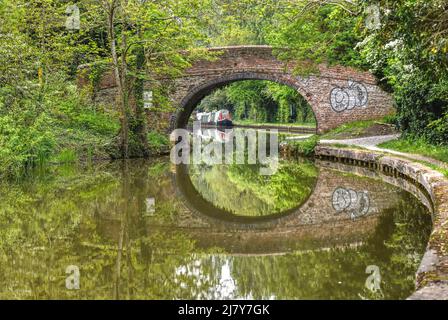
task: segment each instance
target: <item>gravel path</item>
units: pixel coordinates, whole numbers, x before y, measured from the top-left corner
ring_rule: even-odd
[[[376,146],[385,142],[397,139],[400,137],[400,134],[392,134],[394,135],[373,136],[369,137],[352,139],[336,140],[320,140],[320,144],[341,144],[361,147],[370,150],[374,151],[378,151],[400,156],[409,159],[420,161],[422,161],[439,166],[443,168],[448,168],[448,164],[444,162],[431,158],[416,154],[405,153],[389,149],[381,148]]]

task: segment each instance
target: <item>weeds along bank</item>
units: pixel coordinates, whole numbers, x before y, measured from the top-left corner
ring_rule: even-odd
[[[105,111],[102,106],[93,105],[85,92],[79,92],[74,84],[60,76],[53,76],[45,86],[34,85],[21,91],[11,89],[11,92],[7,92],[8,88],[3,88],[0,97],[0,175],[19,176],[32,167],[52,162],[69,162],[86,159],[106,158],[110,156],[113,139],[119,129],[118,115],[111,111]]]
[[[89,93],[85,91],[78,91],[75,83],[60,75],[53,75],[44,86],[32,85],[26,88],[14,88],[2,87],[0,93],[0,177],[14,177],[21,176],[34,167],[52,163],[62,163],[115,158],[120,157],[117,140],[120,128],[119,117],[116,111],[109,107],[92,103]],[[151,148],[155,154],[168,142],[167,138],[155,132],[149,132],[148,139]]]

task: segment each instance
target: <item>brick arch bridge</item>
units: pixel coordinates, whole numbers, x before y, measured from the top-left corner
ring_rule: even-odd
[[[287,85],[296,89],[309,103],[317,121],[317,131],[321,133],[348,122],[363,120],[379,119],[394,112],[391,96],[378,87],[376,78],[370,73],[357,70],[347,67],[318,65],[319,73],[306,77],[293,75],[294,63],[281,61],[276,58],[271,46],[237,46],[233,47],[209,48],[213,52],[218,52],[218,57],[212,61],[204,60],[194,62],[190,68],[180,77],[168,79],[173,82],[170,98],[177,111],[169,116],[171,127],[185,127],[192,112],[200,101],[214,90],[236,81],[245,80],[268,80]],[[276,51],[289,49],[275,49]]]
[[[394,112],[391,96],[380,88],[375,77],[368,72],[360,71],[349,67],[318,65],[319,71],[316,75],[305,77],[298,76],[293,73],[294,63],[282,61],[276,58],[276,53],[286,49],[274,49],[269,46],[236,46],[232,47],[209,48],[208,50],[217,54],[217,58],[213,60],[203,60],[195,61],[182,75],[175,77],[161,77],[157,80],[162,82],[169,90],[169,99],[177,111],[170,113],[161,113],[148,110],[148,120],[152,126],[161,128],[172,127],[185,127],[192,112],[200,101],[214,90],[236,81],[245,80],[268,80],[287,85],[296,89],[309,103],[317,121],[317,130],[319,134],[345,123],[360,120],[369,120],[381,118]],[[95,96],[97,100],[112,104],[116,94],[116,85],[113,72],[106,72],[100,81]],[[88,75],[89,66],[79,66],[78,83],[80,87],[89,84]],[[151,90],[149,81],[145,86],[146,90]]]

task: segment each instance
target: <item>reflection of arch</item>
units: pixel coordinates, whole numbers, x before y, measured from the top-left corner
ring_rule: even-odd
[[[298,211],[301,205],[283,212],[265,216],[258,217],[242,216],[235,215],[227,211],[217,207],[203,198],[201,194],[196,189],[192,182],[186,165],[180,165],[176,167],[176,173],[174,176],[174,183],[177,191],[184,204],[193,212],[209,220],[211,219],[216,222],[230,226],[238,227],[239,229],[270,228],[275,227],[279,222],[281,220]]]
[[[178,197],[187,208],[191,218],[187,224],[180,222],[176,224],[182,231],[190,234],[201,247],[219,246],[234,254],[277,254],[286,253],[292,250],[314,250],[336,245],[358,245],[374,232],[380,217],[378,213],[394,205],[397,198],[391,190],[383,185],[380,179],[361,179],[347,175],[342,182],[340,172],[346,170],[331,169],[322,164],[314,191],[300,206],[277,215],[257,218],[235,216],[208,203],[196,190],[188,176],[187,167],[178,165],[173,181]],[[336,212],[333,207],[332,198],[333,192],[341,185],[349,186],[357,190],[368,190],[371,200],[372,209],[368,214],[354,219],[348,214]],[[176,226],[167,228],[163,228],[164,232],[176,231]]]
[[[275,229],[301,227],[312,225],[322,225],[336,223],[354,222],[351,216],[347,214],[340,214],[333,207],[333,194],[336,189],[340,187],[337,171],[323,167],[319,172],[312,193],[298,206],[277,214],[259,217],[251,217],[237,216],[225,210],[218,208],[206,200],[202,196],[195,188],[188,173],[188,168],[184,165],[176,166],[176,173],[173,181],[175,189],[185,206],[193,213],[197,216],[208,221],[212,225],[234,230],[246,230]],[[354,177],[346,179],[352,184],[351,187],[358,191],[369,191],[369,199],[371,206],[369,213],[358,219],[362,220],[369,215],[375,215],[387,206],[391,204],[395,203],[396,199],[387,188],[377,186],[377,184],[382,182],[378,180],[358,180]]]
[[[174,126],[177,128],[182,128],[186,127],[189,118],[192,112],[202,99],[217,89],[225,86],[233,82],[245,80],[266,80],[289,86],[297,90],[298,93],[303,96],[310,106],[315,116],[316,114],[317,108],[315,101],[312,100],[312,95],[304,86],[297,84],[300,82],[294,82],[285,77],[279,77],[278,75],[260,72],[242,72],[240,73],[234,73],[210,80],[189,90],[188,94],[184,97],[180,103],[180,107],[176,115],[176,120]],[[317,126],[319,125],[317,117],[315,117]]]

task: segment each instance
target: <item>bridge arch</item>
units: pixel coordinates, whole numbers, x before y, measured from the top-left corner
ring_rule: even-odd
[[[275,49],[269,46],[236,46],[231,47],[208,48],[215,58],[198,60],[191,63],[190,67],[179,75],[162,75],[155,79],[164,85],[168,90],[168,98],[176,111],[165,112],[148,110],[148,118],[149,122],[159,128],[172,129],[185,126],[187,118],[199,101],[213,90],[235,81],[242,80],[268,80],[287,85],[297,90],[310,104],[317,122],[317,132],[321,133],[337,127],[345,123],[362,120],[375,120],[394,113],[392,96],[378,86],[376,78],[368,72],[341,66],[330,66],[322,64],[316,66],[318,72],[308,76],[298,76],[295,71],[298,62],[290,61],[282,61],[277,58],[277,54],[290,49]],[[99,82],[95,99],[112,105],[117,92],[113,71],[105,72]],[[79,66],[80,71],[78,75],[78,85],[84,86],[89,83],[88,76],[89,70],[88,66]],[[151,90],[152,82],[148,81],[145,85],[145,90]]]
[[[173,176],[173,186],[177,194],[186,207],[193,213],[214,224],[242,230],[269,229],[285,223],[285,220],[293,220],[295,216],[300,212],[300,208],[308,201],[313,192],[311,192],[303,202],[294,207],[281,212],[268,215],[255,217],[247,216],[239,216],[219,207],[205,199],[201,193],[195,187],[191,179],[188,166],[182,164],[176,166],[175,173]],[[316,179],[313,191],[316,186],[318,179]]]
[[[175,122],[174,127],[179,128],[184,128],[187,124],[189,118],[193,111],[203,98],[210,94],[215,90],[223,87],[234,82],[246,80],[263,80],[270,81],[289,86],[293,88],[306,99],[314,113],[315,114],[317,110],[313,105],[313,101],[311,93],[304,87],[295,82],[291,81],[287,78],[277,77],[269,73],[263,72],[256,72],[252,71],[248,72],[237,72],[222,76],[201,84],[196,87],[190,89],[187,95],[181,101],[175,117]]]
[[[195,61],[181,76],[170,78],[171,86],[170,100],[177,110],[170,115],[170,123],[172,129],[185,126],[192,111],[201,100],[215,89],[240,80],[267,80],[287,85],[297,90],[309,103],[315,115],[318,133],[322,133],[343,124],[354,121],[379,119],[394,112],[391,96],[380,88],[375,77],[368,72],[341,66],[330,66],[322,64],[317,66],[318,72],[308,76],[299,76],[294,71],[297,64],[291,61],[280,61],[274,52],[289,49],[275,49],[269,46],[237,46],[233,47],[208,48],[208,50],[217,54],[217,59]]]
[[[234,230],[284,230],[294,227],[304,228],[308,226],[327,226],[331,228],[338,224],[345,225],[348,229],[351,225],[360,224],[374,218],[381,212],[390,206],[396,204],[396,198],[389,187],[385,187],[382,181],[383,177],[364,168],[355,168],[337,163],[319,161],[319,171],[312,190],[302,202],[284,211],[263,216],[241,216],[220,208],[208,200],[196,188],[190,176],[189,166],[183,164],[176,166],[172,176],[173,189],[190,213],[208,222],[211,226],[227,228]],[[365,193],[368,198],[367,210],[355,218],[351,217],[348,211],[343,214],[339,214],[334,205],[334,194],[342,187]],[[385,182],[406,189],[407,185],[405,183],[385,178]],[[353,177],[357,175],[369,178],[360,180]],[[353,173],[341,179],[341,173]],[[421,199],[425,199],[423,195],[416,194]],[[411,189],[411,193],[416,193]]]

